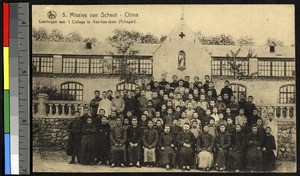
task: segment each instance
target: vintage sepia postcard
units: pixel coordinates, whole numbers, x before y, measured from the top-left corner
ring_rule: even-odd
[[[295,25],[294,5],[161,5],[32,5],[32,106],[33,130],[32,134],[33,162],[33,172],[70,172],[74,173],[109,172],[152,172],[245,173],[249,172],[272,173],[296,172],[296,148]]]

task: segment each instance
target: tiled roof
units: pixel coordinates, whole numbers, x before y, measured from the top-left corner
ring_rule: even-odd
[[[37,41],[33,41],[32,48],[33,54],[43,54],[74,55],[111,55],[111,53],[117,54],[117,50],[112,46],[108,43],[103,43],[99,42],[92,46],[92,49],[86,49],[86,43],[82,42],[55,42]],[[259,58],[295,58],[295,47],[285,47],[275,46],[275,52],[273,53],[269,51],[269,46],[247,46],[225,45],[204,45],[207,50],[211,55],[213,57],[226,57],[226,54],[229,54],[231,50],[235,52],[240,48],[242,49],[237,57],[247,57],[249,51],[253,52],[253,56],[254,55]],[[152,56],[158,48],[160,44],[133,44],[133,49],[139,51],[137,55],[140,56]]]
[[[214,57],[226,57],[226,53],[230,55],[231,51],[236,52],[240,47],[241,49],[238,55],[238,56],[242,57],[246,57],[247,56],[249,52],[250,52],[254,53],[252,55],[257,57],[260,58],[295,58],[295,47],[287,47],[275,46],[275,52],[270,52],[270,50],[269,46],[257,46],[259,45],[254,46],[250,46],[222,45],[205,45],[205,46],[210,54]]]
[[[117,55],[117,50],[113,46],[108,43],[103,43],[99,42],[94,45],[93,43],[91,49],[86,49],[86,43],[84,42],[53,42],[37,41],[33,41],[32,44],[32,50],[33,54],[45,54],[72,55],[109,55],[113,54]],[[144,56],[152,56],[156,50],[158,48],[159,44],[136,44],[134,45],[133,46],[133,50],[138,50],[139,52],[135,55]]]

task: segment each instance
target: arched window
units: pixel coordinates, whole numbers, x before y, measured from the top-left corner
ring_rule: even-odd
[[[285,85],[280,87],[279,92],[279,102],[282,103],[295,103],[295,85],[291,84],[289,85]]]
[[[139,86],[136,84],[132,83],[128,83],[122,82],[124,83],[120,83],[117,85],[117,89],[118,91],[127,90],[134,90]]]
[[[81,100],[79,101],[83,100],[83,85],[79,83],[75,82],[69,82],[62,84],[61,87],[62,94],[67,95],[71,95],[75,97],[75,100]]]
[[[233,95],[235,96],[237,101],[239,101],[241,93],[242,94],[244,94],[246,98],[247,94],[246,96],[246,87],[240,84],[231,83],[229,86],[232,90],[233,91]]]

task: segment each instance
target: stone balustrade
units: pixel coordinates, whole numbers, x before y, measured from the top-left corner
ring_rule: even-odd
[[[260,115],[262,118],[266,118],[267,114],[271,112],[274,114],[276,120],[296,120],[296,108],[295,104],[282,104],[278,105],[273,105],[267,106],[265,105],[261,106],[257,106],[258,112],[259,110]]]
[[[72,117],[75,113],[76,111],[80,111],[80,114],[83,115],[83,110],[84,106],[89,108],[89,103],[82,101],[69,101],[51,100],[47,100],[48,96],[45,94],[40,95],[42,96],[38,96],[39,100],[33,100],[32,105],[32,113],[33,117],[37,119],[40,118],[52,118],[50,117],[57,118],[67,118]]]

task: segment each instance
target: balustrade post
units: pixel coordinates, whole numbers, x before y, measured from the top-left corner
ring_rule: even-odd
[[[55,116],[59,116],[59,104],[56,103],[55,105],[56,113],[55,111]]]
[[[49,112],[48,116],[51,117],[53,116],[53,104],[49,104]]]
[[[48,95],[44,93],[41,93],[37,95],[38,99],[38,111],[36,115],[37,118],[41,118],[46,117],[46,104],[48,99]]]
[[[280,118],[283,119],[284,118],[283,113],[284,115],[284,107],[280,107]]]
[[[286,115],[287,117],[285,118],[290,119],[291,119],[290,114],[290,107],[287,107],[287,111]]]
[[[62,114],[60,115],[65,116],[66,115],[65,112],[65,104],[61,104],[62,108]]]
[[[72,104],[67,104],[68,108],[68,116],[72,116],[71,108]]]

